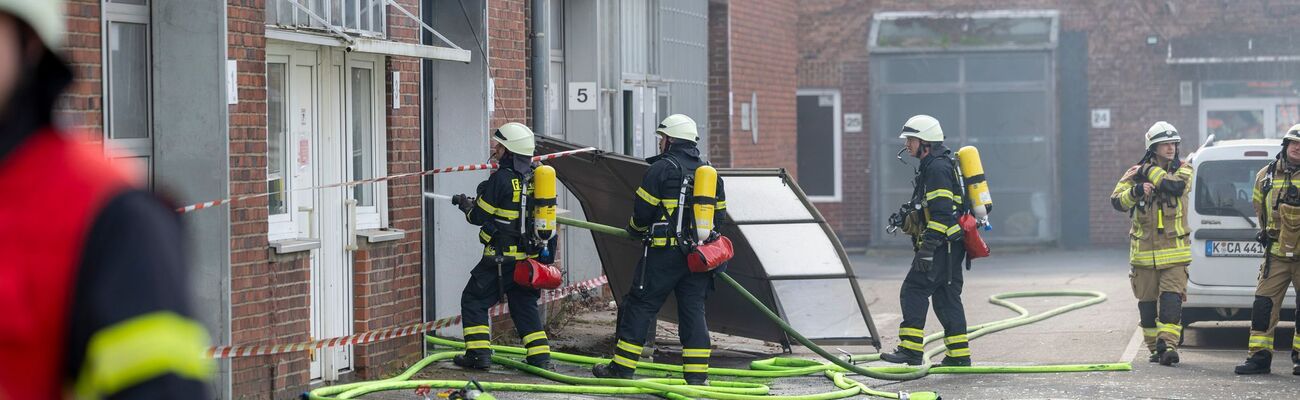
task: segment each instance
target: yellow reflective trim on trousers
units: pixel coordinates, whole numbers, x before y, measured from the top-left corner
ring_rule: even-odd
[[[682,355],[683,357],[702,358],[707,358],[711,356],[711,349],[694,349],[684,348]]]
[[[1159,328],[1158,328],[1161,333],[1169,333],[1175,336],[1181,336],[1181,326],[1178,324],[1164,324],[1158,323]]]
[[[1300,351],[1300,334],[1298,334],[1293,336],[1293,349]]]
[[[963,334],[962,335],[958,335],[944,338],[944,343],[947,345],[962,343],[968,343],[967,335]]]
[[[900,342],[899,347],[912,350],[919,351],[924,351],[924,346],[920,343],[904,340]]]
[[[930,201],[940,197],[948,198],[955,201],[956,197],[954,195],[950,190],[944,189],[938,189],[928,192],[926,195],[926,201]]]
[[[535,340],[540,339],[546,339],[547,337],[545,331],[537,331],[524,336],[522,339],[523,343],[526,344]]]
[[[484,211],[492,215],[511,220],[519,218],[519,212],[517,211],[498,208],[488,203],[485,199],[479,198],[476,203]]]
[[[923,329],[911,328],[899,328],[899,336],[905,336],[924,337],[925,335]]]
[[[205,328],[197,322],[169,311],[159,311],[138,316],[109,326],[95,333],[88,342],[83,367],[76,384],[78,396],[98,398],[111,396],[121,391],[163,375],[172,374],[185,379],[207,380],[214,369],[212,361],[201,356],[209,344],[208,334]]]
[[[1154,337],[1158,336],[1159,329],[1157,328],[1142,328],[1143,330],[1143,335],[1146,337]]]
[[[464,335],[479,334],[490,334],[490,327],[486,325],[479,325],[475,326],[465,327],[463,330]]]
[[[613,362],[628,368],[636,369],[638,361],[627,358],[616,354],[613,358]]]
[[[1250,336],[1248,343],[1248,348],[1253,349],[1264,348],[1269,349],[1273,348],[1274,344],[1273,337],[1269,336]]]
[[[708,364],[683,364],[683,372],[688,373],[708,373]]]
[[[527,348],[526,356],[532,356],[542,354],[546,354],[550,353],[550,347],[547,345],[540,346],[536,346]]]
[[[620,349],[626,351],[630,353],[639,354],[642,352],[643,348],[644,347],[631,344],[622,340],[618,340],[616,347]]]
[[[490,341],[486,340],[476,340],[472,341],[466,341],[466,349],[485,349],[490,348]]]
[[[660,200],[652,195],[647,191],[643,188],[637,187],[636,193],[639,198],[653,206],[657,206],[660,204]]]
[[[959,348],[957,349],[950,349],[946,350],[946,355],[950,357],[967,357],[971,356],[971,348]]]

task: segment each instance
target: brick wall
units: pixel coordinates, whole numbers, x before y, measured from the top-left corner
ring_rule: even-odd
[[[292,266],[306,263],[305,255],[271,258],[267,238],[267,199],[262,197],[245,202],[232,204],[230,214],[231,256],[231,344],[244,344],[278,342],[282,339],[300,341],[310,332],[308,311],[293,316],[280,314],[276,307],[291,293],[310,293],[306,286],[300,287],[298,292],[290,292],[280,285],[298,286],[307,283],[310,277],[294,273],[303,268]],[[266,192],[267,137],[265,0],[227,0],[227,57],[237,61],[238,104],[229,106],[230,195],[235,196]],[[280,398],[302,390],[306,384],[307,354],[289,353],[280,355],[236,358],[230,363],[234,398]],[[310,297],[303,303],[310,307]]]
[[[731,88],[730,65],[730,22],[728,12],[729,4],[723,1],[710,1],[708,11],[709,100],[709,161],[718,166],[731,166],[730,136],[732,129],[730,92]]]
[[[495,110],[491,116],[490,127],[494,128],[508,122],[520,122],[530,125],[531,111],[531,81],[530,72],[531,42],[529,34],[531,28],[530,17],[530,2],[526,0],[501,0],[488,2],[488,29],[489,73],[495,84]]]
[[[59,103],[55,118],[67,126],[85,131],[86,138],[92,142],[103,143],[103,103],[101,35],[101,0],[69,0],[67,6],[67,24],[68,32],[63,54],[70,65],[74,74],[74,80]]]
[[[389,226],[406,231],[404,239],[370,245],[358,238],[361,249],[353,253],[354,318],[354,333],[418,323],[423,320],[422,257],[422,232],[421,188],[419,179],[398,179],[388,183]],[[390,175],[421,171],[421,147],[419,81],[420,63],[418,59],[403,57],[388,57],[386,74],[387,168]],[[358,379],[376,379],[390,376],[422,355],[421,337],[414,336],[404,338],[356,346],[355,365]],[[399,11],[389,7],[389,40],[418,44],[421,27],[415,21],[400,15]],[[392,102],[394,88],[392,77],[394,70],[401,73],[401,108],[394,110]],[[400,0],[400,4],[418,16],[419,0]]]
[[[719,165],[731,167],[783,167],[797,177],[795,117],[796,83],[791,77],[795,75],[797,64],[796,39],[797,12],[794,2],[773,0],[746,3],[735,6],[714,3],[710,7],[710,45],[723,47],[710,49],[711,118],[714,122],[711,128],[714,139],[711,144],[720,148],[711,152],[725,157],[713,161]],[[757,94],[758,116],[758,141],[754,143],[751,131],[742,131],[738,120],[729,121],[724,111],[728,89],[734,96],[732,115],[740,119],[740,104],[750,102],[752,94]],[[716,136],[728,132],[721,140]]]
[[[841,88],[843,97],[843,113],[859,112],[869,118],[867,37],[872,13],[880,11],[970,11],[1000,9],[1060,10],[1062,31],[1086,31],[1088,43],[1089,108],[1111,108],[1112,128],[1089,130],[1089,169],[1090,235],[1094,244],[1123,244],[1128,223],[1123,215],[1112,210],[1107,197],[1125,166],[1139,159],[1142,153],[1141,136],[1154,120],[1168,120],[1185,132],[1198,132],[1198,106],[1178,106],[1178,81],[1199,79],[1195,70],[1171,67],[1165,63],[1165,44],[1168,38],[1191,34],[1286,32],[1300,20],[1300,5],[1267,2],[1177,1],[1172,11],[1161,1],[1101,0],[1085,2],[1054,0],[928,0],[916,1],[882,0],[847,2],[840,0],[806,0],[799,2],[799,88]],[[880,224],[867,218],[871,205],[869,186],[870,131],[859,134],[844,134],[844,199],[840,204],[823,203],[818,206],[848,245],[866,245]],[[1146,38],[1153,35],[1161,38],[1158,47],[1147,47]]]

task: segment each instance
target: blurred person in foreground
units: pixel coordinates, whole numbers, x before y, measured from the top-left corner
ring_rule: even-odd
[[[178,216],[106,159],[97,148],[81,144],[52,123],[53,104],[72,79],[70,68],[56,53],[64,32],[63,0],[0,0],[0,303],[0,399],[103,398],[115,399],[208,398],[206,379],[212,372],[212,363],[201,355],[208,345],[207,331],[190,314]]]

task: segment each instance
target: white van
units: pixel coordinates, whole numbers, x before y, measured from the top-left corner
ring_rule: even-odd
[[[1190,158],[1194,168],[1193,189],[1189,196],[1188,218],[1192,239],[1191,246],[1193,259],[1189,268],[1189,280],[1183,316],[1184,327],[1197,321],[1250,320],[1259,269],[1263,260],[1263,247],[1255,240],[1259,222],[1252,205],[1253,185],[1257,172],[1271,161],[1281,149],[1281,139],[1245,139],[1213,143],[1196,151]],[[1295,305],[1295,291],[1291,288],[1281,306],[1283,319],[1293,318]]]

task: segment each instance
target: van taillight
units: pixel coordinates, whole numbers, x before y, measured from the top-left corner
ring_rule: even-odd
[[[1269,155],[1267,151],[1246,151],[1243,156],[1250,157],[1266,157]]]

